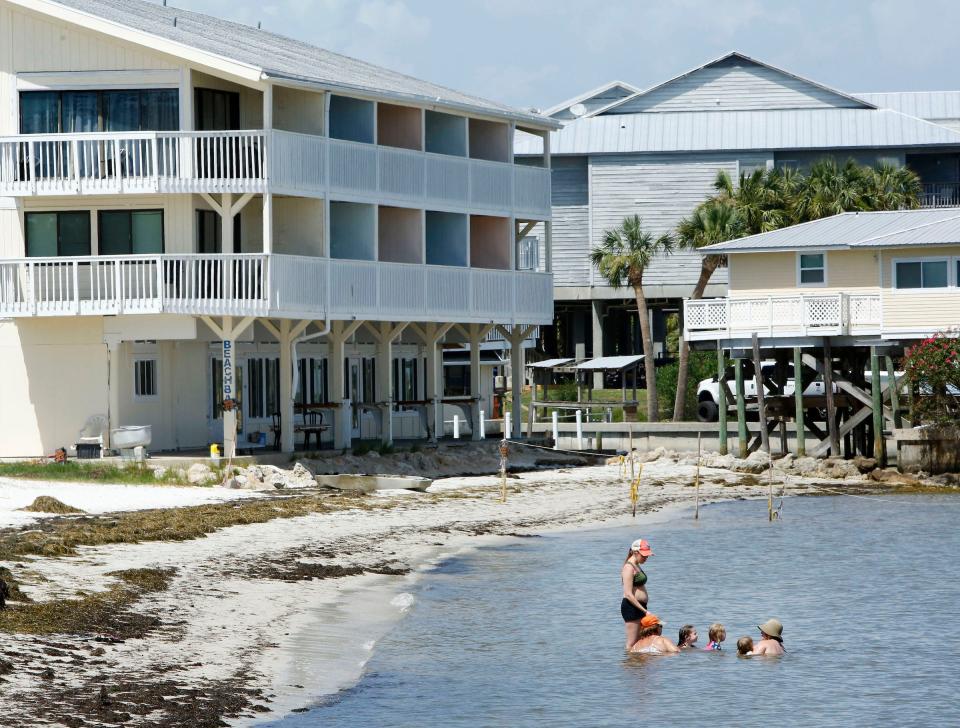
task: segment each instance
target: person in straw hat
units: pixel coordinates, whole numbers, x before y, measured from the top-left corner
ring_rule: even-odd
[[[785,653],[782,636],[783,627],[779,620],[771,618],[762,624],[758,625],[761,635],[761,640],[753,645],[752,655],[781,655]]]

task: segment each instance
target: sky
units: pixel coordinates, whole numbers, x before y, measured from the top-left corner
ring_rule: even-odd
[[[623,80],[643,89],[734,50],[847,92],[960,89],[960,64],[957,57],[960,4],[957,0],[925,0],[922,4],[903,0],[170,0],[168,4],[254,25],[260,21],[263,28],[466,92],[519,107],[544,109],[611,80]]]

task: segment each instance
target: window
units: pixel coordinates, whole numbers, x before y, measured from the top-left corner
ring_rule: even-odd
[[[90,213],[86,211],[77,212],[33,212],[25,213],[25,229],[26,255],[30,257],[90,256]]]
[[[894,288],[901,289],[944,288],[949,285],[949,268],[947,259],[931,259],[927,260],[894,261]]]
[[[327,402],[327,360],[322,358],[301,358],[298,362],[298,375],[299,385],[296,400],[296,404],[321,404]]]
[[[134,394],[136,398],[151,398],[156,397],[158,393],[157,380],[157,359],[138,359],[134,361]]]
[[[20,133],[28,134],[71,133],[105,131],[174,131],[179,129],[179,92],[175,89],[132,89],[113,91],[30,91],[20,93]]]
[[[458,365],[443,366],[444,382],[443,392],[445,396],[464,396],[470,394],[470,380],[469,365]]]
[[[247,415],[251,418],[268,418],[279,411],[279,360],[275,357],[257,357],[247,359],[248,381],[247,408]]]
[[[239,107],[239,93],[207,88],[196,88],[195,93],[195,122],[197,130],[211,131],[222,130],[236,130],[240,128]]]
[[[822,285],[826,283],[825,264],[825,253],[802,253],[798,255],[798,284],[802,286],[805,285]]]
[[[164,235],[163,214],[161,210],[126,210],[122,211],[100,211],[99,216],[99,254],[104,255],[157,254],[163,253],[164,249],[163,239]]]
[[[417,379],[418,367],[418,362],[416,358],[398,358],[393,360],[393,385],[394,399],[398,401],[414,401],[418,399],[418,383]]]

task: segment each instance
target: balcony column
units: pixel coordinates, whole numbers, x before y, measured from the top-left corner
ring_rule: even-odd
[[[334,435],[334,446],[338,449],[349,449],[352,445],[352,403],[346,393],[345,344],[362,325],[363,321],[333,321],[326,339],[328,346],[328,370],[330,377],[330,385],[329,400],[340,403],[335,410]]]
[[[535,330],[536,326],[526,326],[514,324],[509,329],[498,324],[497,329],[510,344],[511,366],[511,431],[507,436],[516,439],[522,438],[522,398],[524,371],[524,354],[522,346],[524,340]]]
[[[365,325],[374,337],[376,341],[376,377],[377,381],[376,392],[381,413],[381,439],[383,443],[389,445],[393,443],[392,413],[394,404],[393,377],[392,344],[402,333],[404,329],[408,326],[407,322],[396,324],[388,322],[380,322],[376,325],[368,321]]]
[[[470,350],[470,394],[473,400],[472,409],[472,419],[471,426],[472,440],[477,441],[481,439],[480,434],[481,421],[480,416],[482,389],[481,366],[480,360],[481,348],[481,343],[489,333],[494,325],[469,324],[468,335]]]
[[[202,315],[201,320],[222,340],[222,397],[225,405],[222,413],[223,429],[223,456],[229,459],[236,455],[237,421],[236,406],[240,406],[236,383],[235,369],[236,365],[236,340],[253,322],[253,317],[247,317],[234,324],[234,317],[224,316],[219,325],[209,317]],[[226,406],[229,401],[230,407]]]
[[[592,354],[593,358],[598,358],[603,356],[603,345],[604,341],[603,332],[603,301],[595,299],[591,301],[592,325]],[[598,371],[593,374],[594,380],[592,388],[598,390],[603,389],[604,383],[604,376],[602,371]]]
[[[108,405],[107,412],[108,424],[104,445],[106,449],[112,447],[112,431],[120,426],[119,410],[120,406],[120,386],[119,382],[120,372],[120,336],[104,336],[104,341],[108,349]]]
[[[453,323],[439,324],[431,322],[421,325],[412,322],[409,327],[423,342],[426,356],[425,387],[425,399],[430,402],[427,408],[426,429],[430,442],[436,442],[443,434],[443,408],[442,404],[443,392],[442,357],[438,349],[439,344],[454,325]]]

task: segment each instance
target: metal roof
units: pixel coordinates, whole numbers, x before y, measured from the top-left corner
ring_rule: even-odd
[[[578,119],[551,134],[551,153],[556,154],[601,154],[606,153],[724,151],[731,150],[780,150],[951,145],[960,146],[960,132],[888,109],[792,109],[764,111],[720,111],[609,115]],[[514,149],[517,154],[542,154],[541,139],[526,136],[518,139]]]
[[[619,87],[628,92],[624,98],[631,97],[641,91],[633,85],[622,81],[614,80],[580,94],[555,105],[543,111],[543,115],[547,116],[551,116],[556,113],[563,111],[574,105],[594,98]],[[601,108],[607,108],[606,104],[605,106]]]
[[[759,60],[737,51],[732,51],[673,77],[595,111],[590,115],[598,115],[614,110],[621,105],[669,85],[680,79],[698,72],[711,66],[733,59],[744,61],[763,67],[844,98],[855,103],[859,106],[867,107],[874,106],[873,103],[859,96],[855,96],[793,73]]]
[[[29,5],[34,9],[54,16],[59,5],[119,26],[117,35],[127,28],[260,70],[265,77],[278,81],[298,82],[332,88],[397,95],[415,101],[476,111],[528,122],[544,128],[557,128],[557,123],[550,119],[412,77],[267,31],[200,13],[142,0],[51,0],[37,7],[35,2]]]
[[[527,368],[552,368],[562,366],[574,361],[574,358],[560,358],[556,359],[550,359],[527,364]]]
[[[915,92],[862,93],[855,95],[879,107],[892,109],[903,113],[925,119],[960,119],[960,91],[917,91]]]
[[[805,249],[832,249],[873,248],[960,244],[960,208],[943,208],[884,212],[850,212],[773,231],[703,247],[699,250],[704,254],[727,253],[791,251]]]
[[[634,366],[639,362],[643,360],[643,355],[628,355],[626,356],[609,356],[596,358],[577,364],[575,368],[579,370],[622,370]]]

